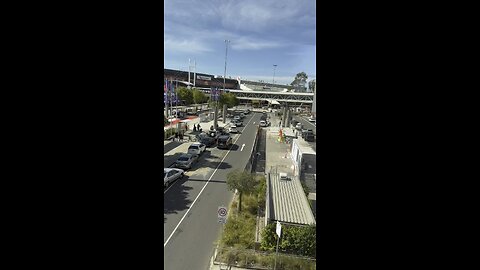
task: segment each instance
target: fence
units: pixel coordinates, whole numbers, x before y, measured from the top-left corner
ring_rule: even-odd
[[[245,171],[249,172],[253,172],[253,171],[255,167],[255,163],[257,159],[257,157],[256,153],[259,141],[260,134],[261,132],[261,128],[258,126],[257,125],[257,130],[253,146],[252,151],[245,167]]]

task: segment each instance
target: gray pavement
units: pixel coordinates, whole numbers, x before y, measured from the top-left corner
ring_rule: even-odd
[[[191,168],[184,177],[173,184],[164,192],[164,269],[208,269],[215,242],[219,236],[222,228],[217,219],[217,206],[228,206],[233,197],[233,192],[228,190],[225,182],[227,173],[235,169],[243,170],[250,156],[256,130],[261,114],[250,113],[243,121],[246,126],[239,128],[242,133],[233,135],[234,146],[229,150],[222,150],[215,148],[210,148],[200,156],[200,161]],[[210,123],[199,123],[205,131],[210,128]],[[180,147],[176,147],[170,151],[177,151]]]

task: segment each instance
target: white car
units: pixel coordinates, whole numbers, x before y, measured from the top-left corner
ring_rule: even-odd
[[[235,115],[233,119],[236,120],[240,120],[240,116],[236,115],[236,117]]]
[[[229,133],[238,133],[238,130],[236,126],[231,126],[229,129]]]
[[[312,117],[311,117],[307,119],[309,120],[307,121],[312,122],[316,122],[316,119]]]
[[[266,121],[262,120],[259,122],[260,127],[266,127],[267,125]]]
[[[189,146],[188,151],[189,154],[195,155],[199,155],[205,151],[206,147],[206,145],[202,143],[193,143],[193,144]]]
[[[170,168],[164,168],[164,187],[168,187],[172,182],[179,178],[183,177],[184,173],[184,170],[180,169]]]
[[[302,128],[302,124],[301,123],[297,123],[295,127],[297,130],[301,130]]]

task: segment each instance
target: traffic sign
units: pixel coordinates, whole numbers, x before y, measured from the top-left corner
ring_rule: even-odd
[[[219,206],[221,207],[218,207],[217,213],[218,217],[218,222],[221,223],[225,224],[226,222],[227,215],[228,211],[227,213],[227,208],[223,206]]]

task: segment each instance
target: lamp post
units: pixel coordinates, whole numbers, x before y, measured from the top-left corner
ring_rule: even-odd
[[[223,91],[225,94],[226,76],[227,61],[228,43],[231,41],[229,40],[225,40],[224,39],[226,48],[225,53],[225,65],[224,70],[223,87]],[[217,123],[218,117],[218,97],[216,102],[215,105],[214,125],[214,128],[217,129],[218,125]]]
[[[227,60],[228,44],[231,41],[229,40],[225,40],[226,51],[225,54],[225,62],[224,77],[224,93],[225,91],[225,82],[226,76]]]
[[[275,76],[275,72],[277,65],[275,64],[273,65],[274,69],[273,80],[273,85],[275,82],[274,80]]]

